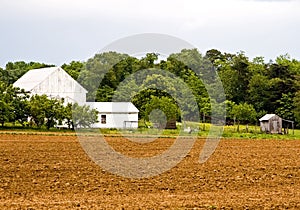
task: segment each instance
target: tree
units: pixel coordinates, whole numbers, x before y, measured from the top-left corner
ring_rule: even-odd
[[[288,120],[294,121],[294,115],[293,111],[295,108],[294,106],[293,95],[292,93],[286,94],[283,93],[281,99],[278,100],[277,103],[280,106],[276,109],[275,113],[281,117]]]
[[[97,110],[93,109],[90,109],[90,107],[86,105],[81,106],[76,103],[72,105],[72,118],[68,115],[68,120],[72,119],[71,124],[73,125],[73,128],[85,128],[89,127],[93,124],[97,122],[98,122],[98,114]],[[68,108],[68,113],[69,115],[70,113],[70,109]],[[71,107],[69,106],[71,105],[67,106],[68,107]]]
[[[29,110],[28,101],[29,96],[24,90],[20,90],[20,89],[12,86],[0,81],[0,122],[3,126],[5,122],[11,122],[15,123],[17,121],[23,126],[24,126],[28,119],[29,114]]]
[[[171,99],[172,97],[167,93],[161,90],[153,89],[144,89],[141,91],[137,93],[139,94],[134,95],[134,97],[132,99],[132,103],[136,106],[139,111],[139,118],[141,119],[146,118],[147,120],[147,115],[150,113],[146,111],[147,107],[151,102],[153,97],[158,99],[164,97]]]
[[[300,125],[300,91],[298,91],[295,95],[294,99],[293,100],[294,109],[293,112],[295,116],[295,118],[298,124],[299,127]]]
[[[233,106],[232,113],[234,117],[236,117],[238,124],[237,130],[239,133],[239,126],[241,121],[246,122],[247,124],[252,121],[252,122],[256,120],[256,112],[253,106],[249,104],[245,103],[240,103],[242,104],[235,105]],[[247,133],[248,131],[248,125],[247,127]]]
[[[155,66],[155,61],[159,60],[158,59],[158,54],[156,53],[147,53],[145,57],[143,57],[140,61],[141,65],[141,69],[143,69],[154,68]]]
[[[128,55],[115,52],[104,52],[106,53],[97,54],[92,58],[88,59],[88,60],[85,64],[80,73],[77,80],[78,80],[80,84],[88,90],[87,99],[89,101],[93,101],[96,99],[96,95],[98,88],[107,83],[109,83],[110,78],[106,79],[105,78],[106,75],[114,65],[118,64],[121,61],[129,57]]]
[[[298,61],[293,60],[287,55],[283,55],[276,58],[276,63],[271,63],[267,65],[267,72],[266,74],[270,81],[270,88],[268,100],[268,106],[269,110],[274,112],[277,108],[281,106],[280,101],[282,97],[282,94],[286,94],[293,93],[297,92],[299,89],[299,85],[300,65]]]
[[[204,98],[202,98],[201,103],[200,113],[202,114],[203,130],[205,130],[206,115],[207,116],[209,116],[211,112],[211,105],[210,98],[206,97]]]
[[[46,95],[33,95],[30,99],[30,116],[32,121],[34,122],[36,126],[40,128],[41,126],[46,125],[47,129],[49,129],[55,125],[58,121],[62,121],[63,117],[63,99],[57,99],[53,98],[49,99]]]
[[[260,111],[267,110],[271,112],[271,108],[270,103],[272,96],[271,90],[272,86],[272,81],[270,81],[266,76],[259,74],[255,74],[249,81],[247,93],[248,93],[248,102],[253,105],[255,109],[259,112]]]
[[[96,94],[96,101],[99,102],[108,102],[112,101],[113,95],[114,97],[115,92],[113,88],[107,85],[103,86],[101,86],[101,87],[97,89]]]
[[[5,70],[0,67],[0,81],[5,83],[8,84],[9,82],[9,78],[8,71]]]
[[[13,100],[15,93],[15,88],[12,87],[12,85],[9,85],[3,82],[0,82],[0,122],[3,127],[4,125],[4,123],[7,122],[12,121],[14,117],[14,106],[13,108],[14,102],[13,104],[14,100]]]
[[[40,126],[44,125],[45,119],[45,112],[44,103],[48,103],[47,102],[48,99],[46,95],[38,96],[40,95],[35,95],[30,98],[30,114],[31,122],[35,124],[38,127],[42,127]]]
[[[84,66],[84,63],[79,61],[73,61],[68,64],[64,64],[60,67],[63,68],[73,79],[77,80],[78,77],[80,73]]]
[[[234,116],[232,111],[234,106],[236,105],[235,102],[228,100],[225,101],[226,115],[226,120],[229,121],[233,122],[234,124]]]
[[[217,65],[218,61],[224,61],[225,57],[224,56],[219,50],[215,49],[211,49],[212,50],[208,50],[206,53],[205,57],[209,59],[216,67]]]
[[[45,112],[46,126],[48,130],[52,127],[54,127],[57,123],[62,121],[63,120],[63,116],[64,106],[63,108],[64,99],[49,99],[45,104]]]
[[[249,81],[251,77],[248,66],[249,66],[249,61],[247,57],[245,56],[244,52],[240,52],[233,56],[228,60],[224,61],[226,62],[221,63],[222,67],[220,68],[219,69],[219,75],[223,83],[226,96],[227,99],[233,101],[237,103],[241,103],[247,101],[247,89]]]
[[[145,119],[148,120],[149,120],[149,114],[152,113],[152,117],[156,118],[154,120],[154,121],[159,124],[159,128],[163,128],[165,123],[165,119],[168,121],[172,120],[176,120],[179,114],[179,110],[177,105],[174,100],[171,99],[167,97],[162,97],[160,98],[156,96],[151,96],[151,102],[147,104],[146,103],[146,108],[145,110],[146,114]],[[162,111],[164,114],[165,115],[159,115]],[[161,111],[156,111],[156,110],[160,110]]]
[[[73,118],[72,110],[73,104],[71,103],[66,103],[68,104],[64,107],[63,114],[63,118],[64,120],[68,126],[68,128],[73,130],[74,129]]]
[[[28,118],[30,115],[29,97],[29,95],[23,90],[18,89],[20,88],[15,88],[15,89],[13,97],[13,110],[14,108],[13,114],[14,112],[13,118],[13,122],[17,121],[23,126],[25,126],[25,123],[28,122]]]

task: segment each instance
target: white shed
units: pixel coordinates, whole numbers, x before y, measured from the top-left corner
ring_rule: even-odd
[[[86,101],[86,96],[87,90],[84,88],[82,86],[60,67],[50,67],[48,68],[34,69],[27,72],[12,85],[23,89],[32,95],[38,94],[39,96],[44,94],[51,98],[64,98],[66,103],[67,102],[73,103],[76,102],[82,106]]]
[[[99,112],[98,116],[98,120],[99,122],[92,125],[91,127],[98,128],[116,128],[123,129],[134,128],[138,128],[138,116],[139,110],[130,102],[87,102],[86,104],[90,106],[91,108],[95,109]]]

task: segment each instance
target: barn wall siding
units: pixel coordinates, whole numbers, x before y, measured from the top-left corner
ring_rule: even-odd
[[[86,91],[72,78],[65,72],[61,70],[58,70],[53,73],[37,86],[34,88],[32,92],[36,94],[45,94],[50,97],[58,97],[63,98],[68,102],[72,103],[76,102],[81,105],[83,105],[86,101]]]

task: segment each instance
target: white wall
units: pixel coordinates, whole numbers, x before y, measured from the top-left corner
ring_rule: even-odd
[[[137,124],[138,118],[138,113],[132,114],[126,114],[128,113],[120,114],[122,113],[114,114],[110,113],[110,114],[103,113],[99,113],[98,116],[98,120],[99,122],[92,125],[93,128],[124,128],[124,121],[136,121],[136,123],[132,123],[132,128],[138,128],[138,122]],[[101,115],[106,115],[106,124],[102,124],[101,121]]]
[[[69,102],[76,102],[82,105],[86,102],[86,93],[82,87],[65,72],[61,70],[57,71],[56,70],[53,74],[48,77],[41,83],[32,90],[32,94],[38,94],[40,95],[45,94],[50,97],[57,97],[64,98]]]

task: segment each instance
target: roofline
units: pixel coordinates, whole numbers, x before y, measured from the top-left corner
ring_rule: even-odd
[[[294,123],[294,121],[283,119],[282,120],[287,122]]]
[[[84,93],[88,93],[88,92],[78,81],[71,77],[72,76],[68,74],[63,68],[59,67],[58,68],[62,70],[72,79],[77,82],[77,84],[86,92]]]
[[[30,92],[31,91],[36,87],[46,80],[47,78],[52,75],[55,71],[52,72],[52,73],[48,75],[48,77],[47,77],[35,86],[32,88],[31,88]],[[38,69],[31,69],[34,70],[40,70]],[[56,68],[54,67],[50,67],[51,68]],[[42,69],[44,68],[39,68]],[[48,68],[49,68],[49,67],[48,67]]]
[[[61,69],[62,70],[72,79],[77,82],[77,83],[84,91],[86,95],[88,92],[78,81],[73,78],[62,68],[58,66],[53,66],[55,67],[48,67],[44,68],[32,69],[28,71],[35,70],[37,70],[49,68],[56,68],[56,70],[55,70],[50,74],[47,76],[51,76],[57,69]],[[36,87],[47,79],[47,77],[38,84],[29,90],[30,92]]]

